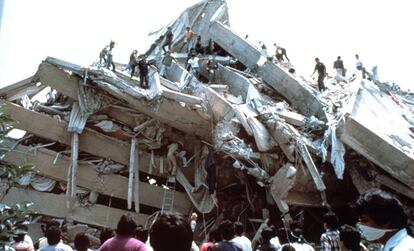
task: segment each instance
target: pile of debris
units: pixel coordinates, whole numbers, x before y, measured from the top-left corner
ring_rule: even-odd
[[[225,0],[205,0],[185,10],[175,21],[153,34],[154,40],[147,53],[150,66],[148,74],[149,88],[143,89],[136,78],[131,78],[120,63],[114,72],[97,63],[87,68],[51,57],[43,61],[34,75],[20,82],[1,89],[2,107],[17,122],[15,127],[27,132],[22,138],[8,141],[13,150],[0,161],[19,165],[23,159],[36,165],[37,174],[21,178],[20,187],[11,189],[1,195],[2,203],[12,203],[24,200],[32,201],[39,214],[96,227],[115,227],[120,216],[126,212],[134,212],[137,223],[146,225],[158,211],[178,211],[189,215],[194,210],[204,215],[197,228],[201,237],[216,221],[228,217],[250,221],[252,232],[268,215],[262,216],[263,209],[270,211],[270,217],[288,225],[296,215],[291,213],[308,208],[324,208],[341,207],[354,200],[357,195],[373,187],[386,188],[401,195],[402,200],[411,207],[414,197],[414,145],[412,104],[408,94],[398,95],[382,88],[379,82],[363,79],[359,71],[342,84],[331,78],[331,88],[321,93],[315,89],[312,83],[290,70],[291,66],[263,56],[258,48],[230,29],[227,6]],[[198,73],[186,71],[187,53],[184,34],[187,26],[201,37],[200,43],[218,53],[214,58],[218,63],[213,82],[207,64],[212,56],[206,54],[200,57]],[[164,54],[162,47],[168,27],[174,36],[171,46],[172,55],[175,59],[170,66],[163,65]],[[34,101],[48,89],[46,102]]]

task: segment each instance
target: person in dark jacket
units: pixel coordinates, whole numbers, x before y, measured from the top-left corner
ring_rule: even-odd
[[[324,91],[326,88],[324,84],[324,79],[326,75],[326,69],[325,65],[321,62],[320,62],[319,58],[315,58],[315,62],[316,62],[315,68],[313,73],[312,76],[316,73],[314,72],[318,72],[318,87],[320,92]]]
[[[171,27],[168,27],[165,41],[162,47],[162,48],[165,54],[166,52],[165,47],[168,46],[168,50],[171,51],[171,47],[174,36],[172,32]]]
[[[148,81],[148,70],[149,66],[147,61],[146,58],[147,57],[145,54],[141,54],[139,58],[138,65],[139,70],[140,84],[141,88],[146,88],[149,86]]]
[[[336,71],[337,75],[339,75],[345,77],[345,70],[343,62],[340,56],[338,56],[336,61],[334,63],[333,67]]]

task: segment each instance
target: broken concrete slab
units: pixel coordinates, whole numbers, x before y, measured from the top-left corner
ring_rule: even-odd
[[[338,132],[342,141],[347,145],[380,167],[396,179],[410,187],[414,187],[414,135],[409,129],[412,125],[402,116],[403,108],[398,105],[391,97],[377,89],[377,87],[369,83],[363,84],[358,92],[354,102],[349,105],[353,108],[346,114],[345,122],[340,125]]]
[[[31,201],[35,202],[32,207],[38,214],[45,215],[62,219],[67,219],[97,227],[107,227],[116,228],[118,222],[121,216],[129,212],[137,224],[144,224],[148,216],[149,215],[132,213],[128,211],[109,207],[101,205],[96,205],[86,208],[77,205],[71,210],[67,209],[65,203],[65,195],[39,192],[32,190],[26,190],[18,188],[12,188],[7,194],[1,202],[7,204],[12,204],[18,201]],[[53,201],[53,207],[51,204]]]
[[[45,149],[38,149],[35,153],[25,146],[19,145],[5,156],[2,160],[19,166],[23,160],[35,165],[35,169],[40,175],[54,179],[54,180],[66,183],[68,170],[70,163],[69,158],[61,155],[56,159],[58,153]],[[113,174],[101,175],[97,173],[94,166],[88,163],[80,162],[77,174],[77,185],[85,188],[89,190],[98,192],[105,195],[127,200],[127,178],[120,175]],[[140,181],[140,200],[142,204],[157,208],[161,208],[162,204],[162,200],[163,188]],[[180,192],[176,192],[175,197],[176,202],[174,205],[176,210],[181,211],[188,211],[192,205],[186,194]]]
[[[322,104],[318,98],[316,92],[311,89],[307,84],[303,83],[297,78],[271,61],[267,61],[262,65],[257,65],[261,57],[260,51],[254,46],[233,31],[228,27],[216,21],[211,23],[209,31],[209,36],[224,49],[246,66],[253,69],[257,68],[260,77],[282,95],[287,98],[294,108],[298,110],[306,116],[311,116],[313,115],[321,119],[325,119],[325,116]]]
[[[204,119],[195,111],[182,106],[177,102],[165,99],[160,103],[157,111],[155,111],[148,103],[143,100],[137,99],[127,95],[123,92],[112,85],[101,83],[100,87],[109,92],[113,95],[122,99],[129,103],[131,108],[155,118],[168,125],[190,134],[195,134],[210,142],[211,138],[210,127],[209,121]],[[42,63],[40,66],[37,74],[43,84],[50,86],[70,97],[76,100],[78,99],[79,82],[81,78],[75,75],[71,75],[53,65],[46,63]]]

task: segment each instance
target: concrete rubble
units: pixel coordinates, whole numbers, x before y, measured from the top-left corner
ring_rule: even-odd
[[[309,208],[325,208],[342,207],[369,188],[382,187],[399,194],[409,205],[413,205],[414,193],[414,95],[394,90],[376,80],[362,79],[362,73],[357,71],[344,82],[328,79],[330,88],[322,93],[316,90],[315,84],[296,73],[290,73],[288,64],[262,56],[258,47],[237,34],[230,28],[227,4],[221,0],[210,1],[206,0],[188,8],[174,21],[153,34],[154,40],[147,53],[150,62],[149,89],[140,88],[138,79],[129,77],[122,64],[118,64],[115,73],[96,63],[87,67],[50,57],[46,58],[33,76],[0,90],[1,106],[16,122],[15,127],[26,132],[21,139],[8,139],[7,144],[13,149],[0,161],[18,165],[24,160],[35,165],[37,173],[24,179],[19,187],[13,188],[1,196],[3,203],[31,200],[40,215],[65,219],[69,222],[86,224],[94,228],[115,227],[120,215],[132,211],[138,223],[145,225],[165,205],[165,184],[170,176],[172,164],[177,166],[175,177],[177,181],[172,210],[188,214],[195,210],[204,215],[205,222],[198,224],[199,235],[203,238],[204,231],[212,226],[209,220],[231,215],[236,218],[252,219],[261,218],[262,208],[270,209],[272,218],[283,218],[284,225],[289,225],[297,211]],[[208,54],[201,57],[198,76],[186,70],[186,51],[183,33],[187,26],[201,36],[201,44],[206,47],[212,44],[219,53],[214,83],[207,83],[210,77],[207,68]],[[167,27],[171,27],[174,37],[171,49],[176,60],[168,67],[162,64],[164,55],[158,38],[166,33]],[[39,95],[47,96],[46,101],[35,101]],[[257,228],[265,219],[259,222],[252,220],[252,225]],[[43,206],[53,201],[54,206]]]

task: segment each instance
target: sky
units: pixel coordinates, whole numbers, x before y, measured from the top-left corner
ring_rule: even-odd
[[[230,26],[240,35],[249,35],[249,40],[257,45],[260,40],[266,44],[269,52],[273,53],[273,42],[283,46],[299,74],[306,76],[312,75],[314,67],[314,58],[318,56],[330,72],[336,56],[341,56],[347,69],[351,70],[355,68],[354,54],[358,54],[368,70],[377,64],[379,80],[395,82],[404,89],[411,89],[411,60],[414,56],[414,36],[411,35],[414,20],[410,0],[311,0],[253,0],[228,0]],[[100,50],[112,39],[118,43],[114,53],[114,61],[127,63],[131,51],[135,49],[143,53],[148,46],[148,33],[159,29],[180,15],[181,11],[199,1],[195,0],[153,0],[149,1],[125,0],[0,0],[0,87],[15,83],[35,73],[38,66],[48,55],[86,66],[97,60]]]

